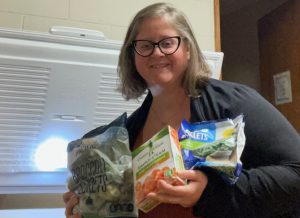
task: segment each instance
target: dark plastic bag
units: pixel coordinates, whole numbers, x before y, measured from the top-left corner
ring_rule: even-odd
[[[131,152],[129,148],[129,138],[126,126],[127,115],[125,113],[107,125],[99,127],[87,133],[80,139],[70,142],[68,146],[68,168],[71,174],[68,180],[68,188],[76,193],[80,197],[79,205],[77,209],[82,215],[85,218],[120,217],[138,217],[137,209],[134,204],[134,200],[133,177]]]

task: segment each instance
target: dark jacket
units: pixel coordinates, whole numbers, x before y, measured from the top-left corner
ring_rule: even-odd
[[[191,99],[191,121],[215,120],[226,118],[233,118],[240,114],[244,114],[246,143],[241,159],[243,166],[243,170],[237,183],[233,186],[225,184],[221,178],[213,172],[206,172],[209,182],[204,192],[196,206],[193,207],[194,215],[209,218],[213,217],[220,218],[228,217],[232,218],[243,217],[263,218],[272,217],[300,217],[299,213],[300,205],[300,136],[282,114],[256,92],[252,89],[244,85],[211,79],[208,83],[202,90],[199,96]],[[130,116],[127,123],[127,128],[129,133],[131,149],[140,130],[144,124],[152,101],[152,97],[149,93],[142,105]]]

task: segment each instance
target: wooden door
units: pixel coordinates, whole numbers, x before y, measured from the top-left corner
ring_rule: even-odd
[[[263,96],[271,102],[283,113],[296,129],[300,132],[300,0],[290,0],[285,3],[269,14],[265,16],[258,21],[259,44],[260,56],[261,88]],[[292,102],[283,104],[275,105],[275,90],[273,76],[274,75],[288,70],[290,71],[292,92]]]

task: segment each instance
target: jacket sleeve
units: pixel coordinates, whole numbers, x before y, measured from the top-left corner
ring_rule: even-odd
[[[291,214],[299,211],[300,205],[300,139],[299,135],[296,131],[280,112],[255,91],[244,86],[240,86],[225,91],[221,88],[212,95],[208,97],[204,94],[204,105],[208,105],[210,110],[219,118],[230,117],[234,117],[242,113],[245,117],[245,126],[246,144],[241,158],[243,165],[243,170],[237,183],[232,186],[225,184],[221,178],[213,172],[206,172],[209,182],[203,194],[198,202],[194,207],[194,215],[207,218],[234,217],[251,217],[255,218],[264,217],[292,217]],[[284,216],[284,214],[289,214],[289,216]]]

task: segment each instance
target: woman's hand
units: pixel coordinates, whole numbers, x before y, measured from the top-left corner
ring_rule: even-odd
[[[65,210],[65,214],[66,218],[81,218],[80,214],[73,214],[73,208],[78,204],[79,200],[75,193],[73,192],[66,192],[65,194],[64,192],[63,198],[65,205],[66,209]]]
[[[157,193],[152,192],[147,195],[147,197],[157,200],[160,202],[165,203],[178,204],[184,207],[191,207],[195,205],[200,198],[208,182],[207,176],[203,172],[196,170],[184,170],[182,171],[178,171],[178,176],[183,179],[187,179],[189,181],[187,185],[179,186],[174,186],[169,184],[163,180],[159,180],[157,186]]]

